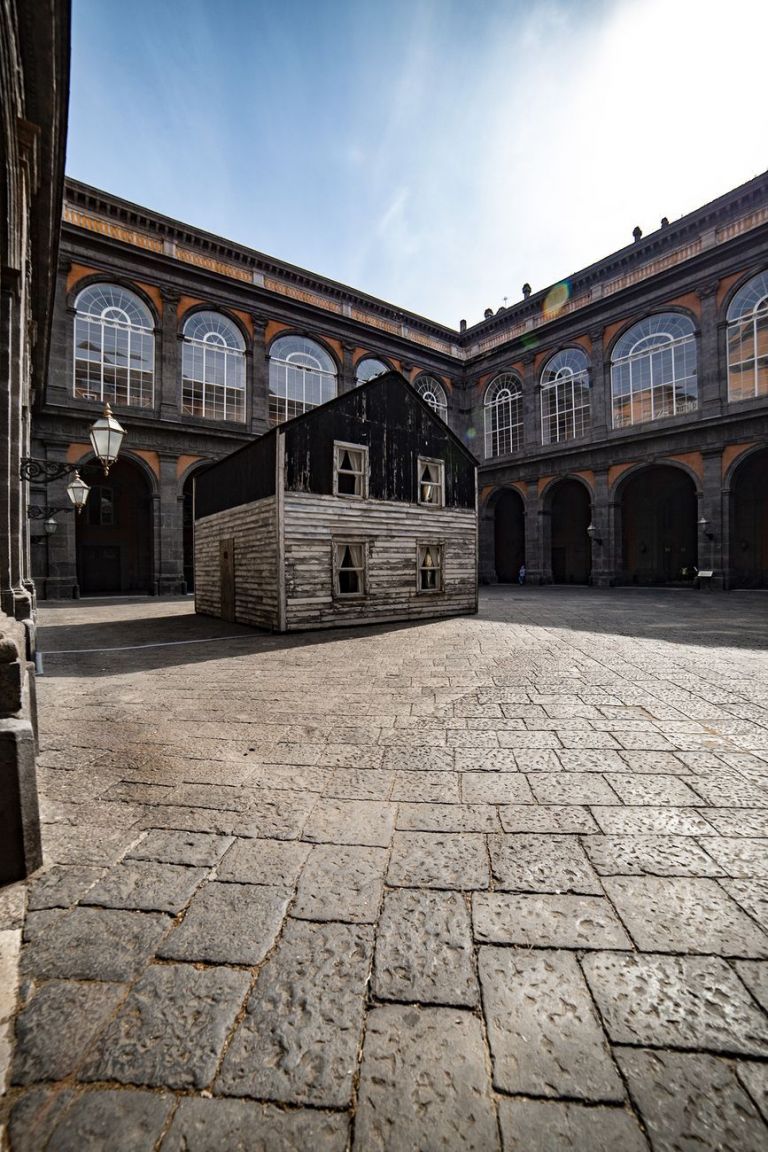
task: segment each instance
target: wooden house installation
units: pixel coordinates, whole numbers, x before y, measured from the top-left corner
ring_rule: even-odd
[[[445,616],[477,612],[477,492],[475,459],[447,425],[398,373],[388,372],[277,427],[208,468],[195,482],[195,590],[196,612],[279,631]]]

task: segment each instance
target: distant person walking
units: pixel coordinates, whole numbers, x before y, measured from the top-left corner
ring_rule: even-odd
[[[522,563],[519,570],[518,575],[518,582],[520,585],[524,585],[526,580],[526,568],[525,563]]]

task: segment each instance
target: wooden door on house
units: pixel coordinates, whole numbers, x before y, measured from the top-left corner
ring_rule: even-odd
[[[234,555],[234,538],[228,538],[220,541],[220,582],[221,604],[221,618],[231,622],[235,622],[235,578]]]

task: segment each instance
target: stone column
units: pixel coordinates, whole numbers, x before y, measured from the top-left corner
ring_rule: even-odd
[[[710,586],[722,589],[724,585],[724,564],[727,560],[726,542],[724,536],[722,465],[722,454],[720,448],[703,453],[703,465],[704,479],[698,502],[698,520],[704,518],[707,522],[706,527],[698,527],[698,570],[714,571]]]
[[[615,577],[613,562],[614,550],[612,519],[608,496],[608,472],[598,472],[595,476],[595,492],[592,503],[591,514],[591,521],[596,530],[591,542],[592,574],[592,585],[599,587],[608,587],[613,585]]]
[[[527,487],[528,491],[525,506],[525,558],[528,581],[534,584],[551,583],[551,569],[549,541],[549,515],[544,513],[539,495],[537,481],[528,481]]]
[[[79,513],[72,511],[57,514],[57,532],[47,539],[48,565],[43,591],[46,599],[70,599],[80,597],[77,570],[76,528],[78,516],[88,515],[86,511]],[[52,506],[66,508],[71,506],[66,490],[67,485],[71,479],[71,475],[66,475],[48,484],[43,502]],[[46,459],[57,462],[65,462],[67,454],[65,447],[51,447],[46,450]]]
[[[176,594],[180,592],[184,583],[183,566],[183,507],[179,495],[176,471],[177,461],[176,455],[160,454],[159,500],[155,500],[154,507],[159,523],[159,545],[160,553],[157,580],[157,594]]]
[[[495,505],[487,500],[481,506],[479,512],[479,542],[479,582],[485,585],[498,583],[495,562]]]
[[[594,328],[589,333],[592,347],[591,390],[591,408],[592,438],[595,440],[604,438],[612,425],[611,395],[610,388],[610,374],[606,367],[604,357],[603,328]]]
[[[704,417],[718,416],[723,411],[722,379],[727,373],[720,373],[720,343],[717,320],[717,281],[711,281],[699,286],[697,291],[701,304],[701,310],[698,367],[699,407]]]
[[[251,378],[249,388],[249,403],[247,407],[249,414],[247,426],[251,433],[258,436],[263,435],[268,429],[268,387],[269,365],[265,340],[266,318],[257,313],[251,313],[254,334],[251,358]]]
[[[540,390],[536,382],[534,365],[535,361],[533,354],[529,353],[524,359],[523,364],[523,441],[524,449],[535,449],[541,445],[541,429]]]
[[[61,257],[57,267],[56,294],[52,317],[48,371],[48,378],[45,390],[46,401],[59,405],[68,405],[73,394],[74,368],[74,328],[76,312],[74,305],[67,305],[67,278],[71,264],[69,257]]]
[[[163,308],[160,331],[156,333],[155,363],[159,377],[156,381],[155,408],[159,410],[160,419],[179,422],[181,417],[181,352],[180,347],[181,337],[178,331],[178,304],[181,296],[176,290],[169,288],[162,288]]]
[[[341,371],[338,383],[338,393],[340,394],[352,390],[355,385],[355,373],[353,363],[353,355],[355,348],[354,344],[347,342],[342,342],[343,358]]]

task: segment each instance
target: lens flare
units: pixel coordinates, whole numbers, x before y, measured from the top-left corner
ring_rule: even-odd
[[[566,280],[553,286],[548,293],[543,304],[543,312],[548,317],[556,316],[562,309],[568,301],[570,294],[570,286]]]

